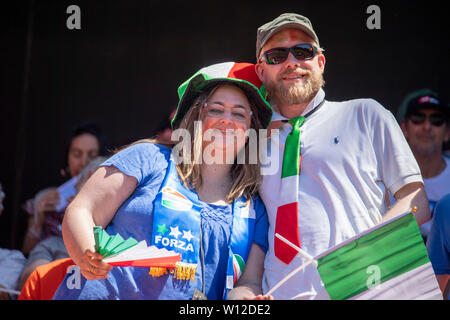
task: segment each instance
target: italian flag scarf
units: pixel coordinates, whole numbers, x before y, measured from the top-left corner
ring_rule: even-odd
[[[292,127],[292,131],[287,137],[283,157],[283,162],[281,178],[281,186],[279,195],[280,203],[277,210],[275,229],[275,233],[280,235],[298,247],[300,247],[298,220],[298,198],[299,178],[301,170],[300,137],[300,127],[305,120],[305,117],[301,116],[288,120]],[[289,264],[298,252],[290,246],[278,238],[274,238],[274,247],[275,255],[284,263]]]

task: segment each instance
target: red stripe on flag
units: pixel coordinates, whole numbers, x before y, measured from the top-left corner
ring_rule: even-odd
[[[134,260],[124,261],[110,262],[109,264],[113,266],[123,266],[146,267],[157,267],[174,268],[176,263],[181,260],[181,255],[175,255],[173,256],[153,258]]]
[[[228,76],[230,78],[236,78],[244,80],[249,82],[256,86],[257,88],[261,88],[262,83],[255,71],[255,65],[250,63],[235,63],[231,69],[230,70]]]

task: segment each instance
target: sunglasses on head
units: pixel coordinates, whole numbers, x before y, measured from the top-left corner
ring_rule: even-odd
[[[264,52],[263,55],[267,64],[278,64],[282,63],[286,61],[290,51],[294,57],[299,61],[308,60],[312,59],[317,54],[318,50],[316,47],[308,43],[303,43],[305,44],[300,44],[293,46],[289,48],[285,47],[279,47],[270,49]]]
[[[427,116],[426,114],[420,113],[417,112],[410,115],[409,115],[408,119],[412,121],[413,123],[417,125],[422,124],[425,122],[428,117],[429,120],[431,125],[436,126],[438,127],[443,125],[445,123],[445,119],[443,115],[438,113],[434,113]]]

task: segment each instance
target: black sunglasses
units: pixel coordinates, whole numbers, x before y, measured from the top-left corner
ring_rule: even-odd
[[[300,44],[293,46],[289,48],[285,47],[279,47],[270,49],[264,52],[263,55],[267,64],[278,64],[282,63],[286,61],[290,51],[296,59],[301,61],[304,60],[309,60],[313,58],[317,54],[318,50],[315,46],[307,43],[303,43],[305,44]]]
[[[408,119],[410,119],[414,124],[418,125],[423,124],[426,120],[428,118],[430,122],[430,124],[437,127],[441,126],[445,123],[445,119],[443,115],[438,113],[434,113],[428,116],[422,113],[414,113],[410,115],[409,115]]]

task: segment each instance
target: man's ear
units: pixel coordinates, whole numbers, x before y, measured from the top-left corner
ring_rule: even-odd
[[[255,66],[255,71],[258,76],[259,80],[263,82],[264,67],[263,67],[261,63],[257,63]]]
[[[326,60],[324,55],[323,54],[319,54],[318,59],[319,67],[323,74],[324,71]]]

